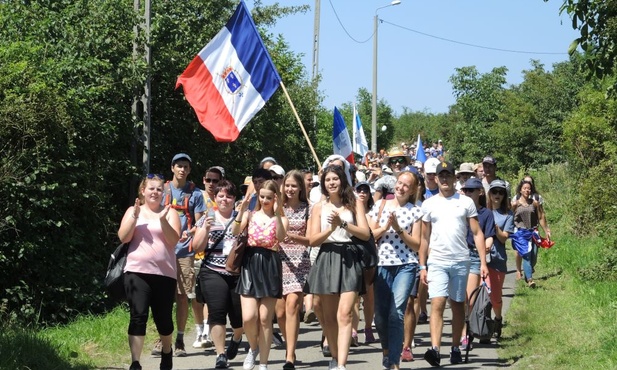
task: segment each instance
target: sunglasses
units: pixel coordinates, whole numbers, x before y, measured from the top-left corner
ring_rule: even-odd
[[[478,189],[472,189],[468,188],[464,188],[461,190],[465,193],[472,193],[477,190],[480,190]]]
[[[505,195],[506,193],[506,191],[502,189],[497,190],[493,189],[489,191],[491,192],[490,193],[494,195],[500,194],[501,195]]]
[[[284,176],[280,175],[273,175],[272,178],[274,180],[280,180],[284,178]]]
[[[205,178],[204,182],[205,181],[207,183],[213,183],[215,184],[219,182],[221,180],[217,179],[209,178]]]
[[[147,179],[151,179],[156,178],[163,180],[164,180],[164,176],[161,174],[156,174],[150,173],[146,175]]]
[[[403,158],[396,158],[398,159],[393,159],[389,161],[389,164],[402,164],[406,162]]]
[[[355,192],[360,193],[365,193],[369,194],[370,193],[370,189],[369,189],[365,187],[361,187],[355,190],[357,191]]]

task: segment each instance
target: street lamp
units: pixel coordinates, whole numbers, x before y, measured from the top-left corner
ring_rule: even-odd
[[[392,6],[398,5],[402,2],[399,0],[393,0],[390,4],[380,7],[375,10],[374,23],[373,50],[373,80],[372,103],[372,115],[371,138],[371,149],[373,152],[377,152],[377,61],[378,39],[378,17],[377,13],[380,9]]]

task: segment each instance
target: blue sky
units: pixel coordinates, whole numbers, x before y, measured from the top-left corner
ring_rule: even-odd
[[[571,42],[577,35],[567,14],[559,15],[560,0],[545,2],[541,0],[402,0],[401,4],[380,9],[378,15],[383,22],[378,25],[378,97],[387,101],[397,114],[402,113],[402,108],[433,113],[447,112],[449,106],[454,103],[451,85],[448,81],[458,67],[476,66],[480,73],[490,72],[493,68],[503,66],[508,68],[508,85],[522,82],[522,71],[531,68],[530,59],[539,60],[550,71],[554,63],[569,59],[566,53]],[[324,106],[331,109],[346,102],[353,102],[359,88],[363,87],[372,93],[373,63],[373,29],[375,9],[390,4],[390,0],[321,0],[321,18],[319,56],[319,70],[324,75],[320,87],[325,96]],[[314,0],[278,0],[281,5],[310,5],[311,12],[289,16],[283,19],[270,32],[283,34],[290,44],[292,50],[303,55],[302,60],[310,76],[313,43]],[[417,32],[465,43],[494,48],[537,53],[514,53],[467,46],[422,35]],[[262,0],[263,5],[273,4],[275,0]],[[252,2],[248,0],[247,5],[252,6]]]

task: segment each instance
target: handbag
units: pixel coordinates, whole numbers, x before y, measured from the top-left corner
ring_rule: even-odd
[[[216,248],[225,237],[226,234],[229,227],[233,222],[233,221],[236,216],[235,210],[232,214],[232,219],[228,223],[225,228],[220,235],[212,245],[212,246],[206,249],[204,256],[202,260],[202,267],[206,260],[210,255]],[[195,292],[196,296],[195,298],[197,302],[203,304],[205,303],[205,299],[202,292],[200,276],[201,272],[201,267],[196,278],[196,283]]]
[[[363,273],[365,284],[369,285],[373,283],[376,275],[376,270],[379,260],[376,243],[372,231],[370,231],[370,236],[367,242],[352,236],[352,240],[358,247],[361,253],[361,263],[363,267]],[[383,199],[380,206],[378,214],[378,220],[381,215],[385,206],[386,199]]]
[[[363,274],[365,285],[371,285],[374,281],[376,272],[376,268],[379,260],[376,243],[374,238],[372,232],[370,232],[370,236],[368,240],[365,241],[354,236],[351,237],[352,243],[356,245],[361,256],[361,264],[363,268]]]
[[[246,226],[236,239],[233,244],[230,252],[227,257],[226,264],[225,268],[227,272],[233,275],[239,275],[241,271],[242,264],[244,255],[248,242],[248,226],[250,223],[250,213],[249,218]]]
[[[106,275],[104,280],[104,284],[110,297],[117,300],[126,300],[126,295],[124,285],[124,269],[127,259],[129,243],[121,243],[111,255],[108,264]]]

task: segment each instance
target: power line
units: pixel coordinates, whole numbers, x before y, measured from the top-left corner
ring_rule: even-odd
[[[502,52],[522,54],[541,55],[568,55],[568,53],[560,52],[540,52],[516,50],[491,47],[464,42],[450,39],[426,33],[393,23],[379,18],[379,21],[420,35],[451,43],[482,49]],[[339,24],[350,39],[357,43],[362,44],[368,42],[374,37],[375,33],[373,32],[370,37],[363,41],[358,40],[349,33],[343,24],[331,0],[328,0]]]
[[[393,26],[418,34],[428,37],[438,39],[444,41],[461,45],[483,49],[503,52],[523,54],[546,55],[568,55],[568,53],[560,52],[539,52],[527,51],[515,50],[499,48],[491,47],[468,43],[445,38],[433,35],[419,31],[406,27],[399,25],[380,19],[381,22],[389,24]]]
[[[362,41],[355,39],[347,30],[340,19],[333,4],[331,0],[329,0],[329,2],[338,22],[341,27],[350,39],[357,43],[361,44],[365,43],[369,41],[373,38],[374,34],[374,33],[368,38],[366,40]]]

